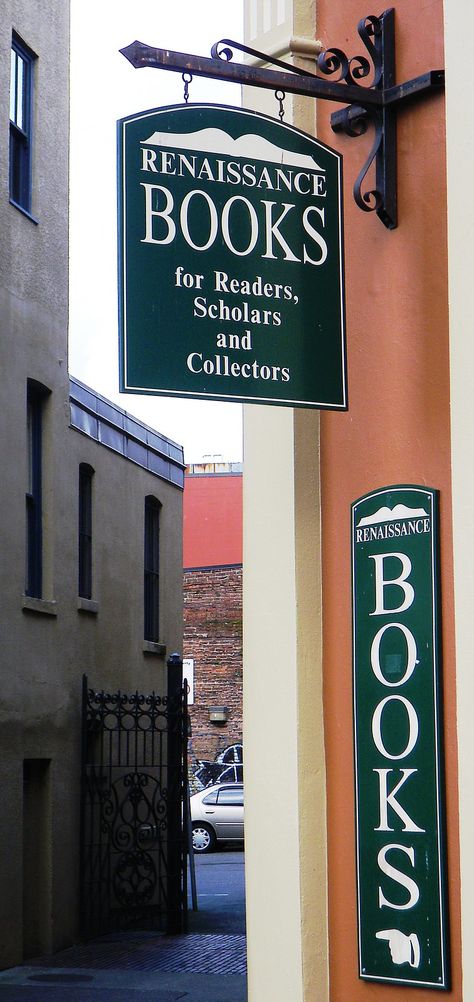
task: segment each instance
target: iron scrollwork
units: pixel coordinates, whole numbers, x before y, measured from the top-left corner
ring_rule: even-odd
[[[355,86],[360,86],[359,81],[368,77],[373,71],[373,76],[370,86],[377,87],[381,84],[383,67],[380,46],[372,42],[371,38],[380,39],[382,32],[382,22],[381,18],[369,15],[359,21],[357,28],[359,34],[370,56],[370,60],[365,56],[356,56],[349,58],[340,48],[329,48],[320,53],[317,59],[317,66],[320,72],[329,76],[338,73],[337,82],[349,83]]]
[[[156,892],[157,878],[156,867],[150,854],[142,851],[136,851],[123,854],[116,865],[113,874],[113,889],[118,902],[123,906],[131,910],[148,905],[153,901]]]
[[[421,98],[440,91],[444,86],[444,70],[432,70],[401,84],[395,84],[395,11],[390,7],[379,16],[369,15],[359,22],[358,31],[367,53],[349,58],[341,48],[330,47],[316,57],[315,72],[290,64],[230,39],[222,39],[211,47],[211,58],[152,47],[137,41],[120,50],[135,68],[152,67],[214,79],[336,102],[350,106],[331,114],[331,125],[334,131],[343,131],[347,136],[357,137],[366,133],[371,125],[374,129],[374,140],[370,151],[354,185],[354,195],[357,205],[366,212],[374,211],[387,228],[394,229],[397,223],[396,162],[396,119],[398,108],[409,100]],[[375,185],[364,191],[366,177],[375,160]],[[234,62],[234,49],[253,58],[245,63]]]
[[[87,934],[101,934],[116,928],[128,928],[138,922],[152,928],[172,927],[177,920],[170,903],[174,893],[167,891],[175,877],[172,860],[178,853],[178,869],[183,858],[181,826],[183,778],[186,745],[183,698],[169,692],[149,694],[99,691],[89,688],[84,679],[83,698],[82,834],[82,873],[83,927]],[[173,908],[182,909],[181,899]]]
[[[375,131],[371,148],[365,161],[354,182],[353,191],[355,201],[359,208],[366,212],[376,211],[387,227],[392,228],[396,225],[396,193],[394,185],[393,163],[390,177],[388,176],[389,166],[383,156],[386,133],[395,129],[395,121],[392,112],[387,112],[382,105],[376,106],[364,103],[365,92],[376,89],[382,92],[394,83],[394,10],[388,10],[380,17],[369,15],[359,21],[357,30],[369,56],[360,55],[349,58],[340,48],[329,48],[318,56],[317,65],[319,71],[328,76],[336,75],[337,82],[360,88],[360,106],[352,104],[331,118],[331,123],[334,131],[340,131],[350,138],[364,135],[371,125]],[[363,192],[364,181],[374,161],[376,162],[376,185]],[[393,140],[390,145],[394,153]]]
[[[211,58],[218,59],[228,62],[232,62],[234,55],[234,49],[252,57],[300,76],[315,76],[302,68],[288,63],[275,57],[270,56],[244,44],[231,39],[224,38],[213,44],[211,48]]]
[[[356,204],[365,212],[384,212],[384,192],[375,187],[362,191],[364,181],[383,144],[384,134],[384,116],[381,109],[365,101],[367,92],[384,88],[383,32],[387,18],[393,20],[393,11],[388,11],[381,17],[369,15],[359,21],[357,31],[369,55],[347,56],[342,49],[335,47],[324,49],[316,58],[316,68],[320,74],[343,86],[358,88],[360,93],[360,107],[353,103],[335,117],[334,131],[342,131],[347,137],[356,138],[366,134],[371,125],[374,129],[374,139],[369,153],[354,183],[353,191]],[[228,62],[233,60],[235,50],[301,76],[317,78],[317,74],[311,73],[300,67],[267,55],[241,43],[225,38],[215,43],[211,48],[211,57]]]

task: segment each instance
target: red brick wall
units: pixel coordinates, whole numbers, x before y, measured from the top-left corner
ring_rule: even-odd
[[[189,745],[190,766],[193,771],[197,759],[214,761],[216,755],[229,745],[242,741],[242,566],[230,566],[184,571],[184,636],[183,657],[194,658],[194,704],[190,708],[192,734]],[[229,707],[228,721],[221,726],[209,722],[209,707],[217,705]]]

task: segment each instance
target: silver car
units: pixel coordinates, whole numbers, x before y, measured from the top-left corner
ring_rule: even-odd
[[[230,784],[215,784],[191,796],[190,801],[191,811],[192,841],[194,852],[203,853],[208,852],[215,848],[217,842],[242,841],[244,837],[244,787],[240,782]]]

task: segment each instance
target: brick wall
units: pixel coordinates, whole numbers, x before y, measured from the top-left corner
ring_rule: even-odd
[[[202,759],[211,761],[229,745],[242,741],[242,566],[232,566],[184,571],[184,657],[194,658],[194,704],[190,708],[192,732],[189,745],[190,768],[193,772],[197,761]],[[209,722],[209,706],[228,706],[229,712],[227,724],[217,725]]]

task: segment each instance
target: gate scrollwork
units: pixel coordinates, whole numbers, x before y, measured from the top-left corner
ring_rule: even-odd
[[[184,697],[171,698],[167,695],[97,691],[88,687],[85,681],[83,693],[83,738],[81,868],[83,930],[88,936],[136,926],[141,928],[164,929],[170,927],[169,902],[173,899],[175,908],[184,910],[185,858],[182,828],[186,730],[184,726]]]

